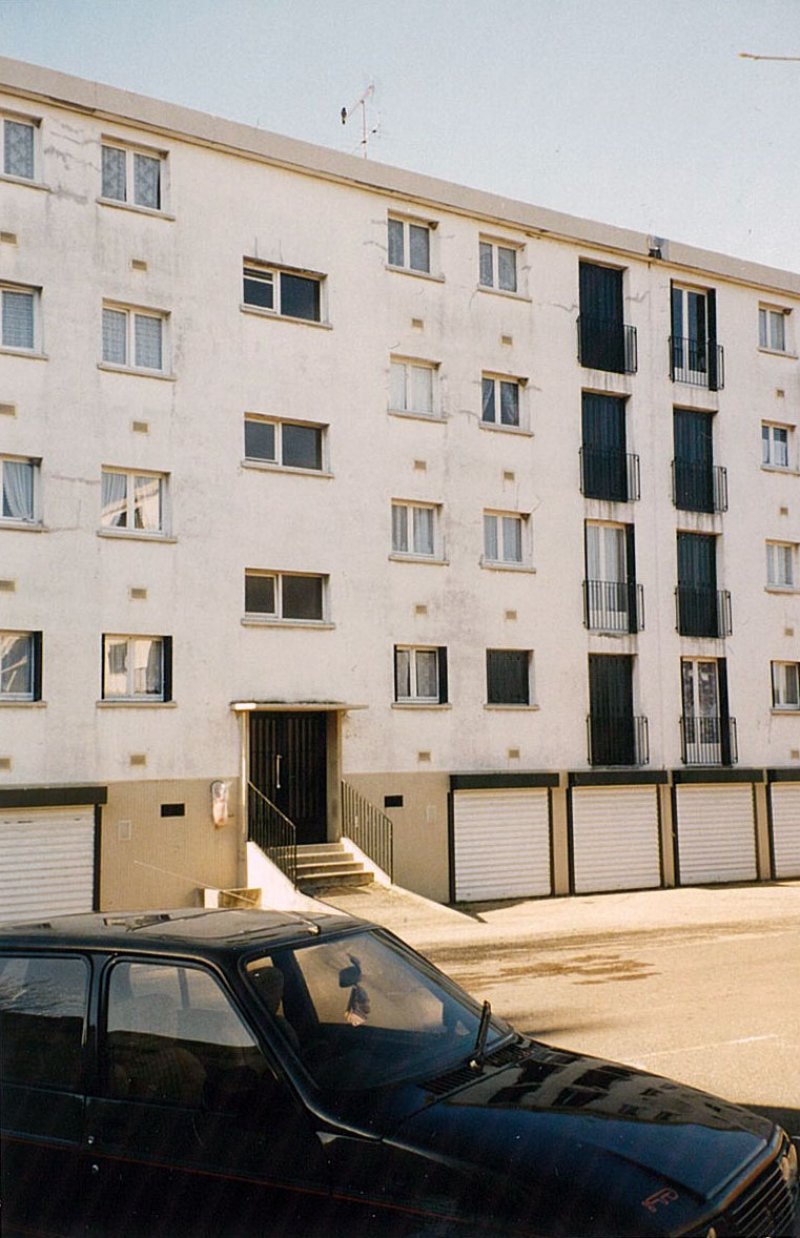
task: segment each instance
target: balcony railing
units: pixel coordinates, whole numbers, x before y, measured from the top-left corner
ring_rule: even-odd
[[[622,582],[602,580],[583,580],[585,626],[591,630],[624,634],[635,633],[644,629],[644,602],[642,585],[632,582]]]
[[[682,510],[708,512],[723,512],[728,510],[727,469],[716,465],[711,467],[677,458],[672,461],[673,500],[676,507]]]
[[[687,715],[680,718],[681,744],[681,759],[684,764],[695,765],[732,765],[738,762],[738,751],[736,719],[729,716],[707,716]]]
[[[581,484],[581,493],[587,497],[623,502],[639,500],[640,496],[640,463],[638,455],[611,450],[602,450],[592,447],[582,447],[579,452]]]
[[[384,813],[344,780],[341,784],[342,800],[342,833],[354,843],[392,879],[393,875],[393,823]]]
[[[248,839],[256,843],[267,856],[285,875],[292,883],[296,885],[297,861],[296,828],[290,819],[283,814],[278,808],[251,783],[248,783]]]
[[[721,591],[710,587],[679,585],[676,590],[677,630],[681,635],[690,636],[720,638],[730,636],[732,632],[732,612],[730,591],[725,590]]]
[[[649,763],[649,742],[648,719],[644,716],[605,714],[590,714],[587,719],[588,755],[589,764],[593,766],[641,766]]]
[[[705,387],[711,390],[723,389],[724,384],[724,352],[722,346],[716,344],[689,338],[671,336],[669,341],[671,374],[673,381]]]
[[[614,319],[607,319],[593,315],[581,314],[577,321],[578,345],[578,358],[581,365],[587,368],[619,373],[635,373],[638,365],[636,328],[622,323]]]

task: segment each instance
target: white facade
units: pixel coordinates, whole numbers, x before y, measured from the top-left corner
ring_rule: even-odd
[[[327,836],[338,834],[338,777],[354,782],[394,819],[396,878],[442,901],[452,896],[452,776],[479,775],[489,794],[511,784],[549,787],[554,893],[574,890],[572,784],[657,787],[659,844],[644,864],[675,881],[681,782],[751,784],[759,877],[773,875],[772,789],[800,780],[800,488],[798,458],[800,277],[599,225],[360,160],[3,59],[0,118],[11,125],[0,182],[0,282],[8,325],[0,355],[0,455],[13,465],[33,461],[36,494],[26,515],[19,471],[11,470],[0,532],[0,633],[32,634],[41,682],[21,692],[8,667],[0,700],[0,824],[19,820],[21,804],[75,804],[83,785],[99,817],[98,900],[103,907],[190,897],[199,885],[243,884],[244,783],[253,771],[247,719],[262,711],[326,713]],[[623,400],[624,455],[638,457],[640,497],[620,500],[581,493],[581,452],[587,450],[584,393]],[[579,281],[579,263],[621,271],[622,319],[636,331],[637,362],[607,370],[579,363],[577,317],[592,325]],[[688,510],[673,498],[674,408],[708,416],[714,470],[726,469],[728,504],[723,511]],[[676,630],[677,534],[714,535],[712,594],[730,595],[731,626],[697,636]],[[604,752],[607,717],[586,743],[603,689],[590,696],[590,656],[628,657],[630,734]],[[132,682],[133,646],[103,654],[103,637],[161,639],[172,679]],[[215,827],[207,796],[212,780],[230,782],[229,827]],[[516,652],[509,680],[487,686],[487,650]],[[602,603],[592,619],[584,608],[588,537],[600,548],[590,560]],[[151,499],[139,531],[129,528],[149,478]],[[713,373],[709,344],[724,349],[724,384]],[[256,455],[245,459],[245,415],[255,424]],[[628,622],[639,585],[645,626]],[[127,529],[112,524],[114,499],[126,509]],[[256,608],[245,614],[245,573]]]

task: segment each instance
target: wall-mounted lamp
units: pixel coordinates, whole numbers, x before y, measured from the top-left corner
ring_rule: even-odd
[[[226,781],[219,780],[211,783],[211,810],[213,823],[218,828],[226,824],[228,817],[230,784]]]

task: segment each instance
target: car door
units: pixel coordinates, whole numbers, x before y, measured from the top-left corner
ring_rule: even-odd
[[[293,1235],[310,1232],[305,1213],[323,1211],[329,1197],[327,1162],[309,1117],[276,1063],[271,1064],[219,978],[205,967],[177,962],[132,959],[112,961],[103,980],[99,1039],[100,1072],[96,1094],[88,1097],[86,1130],[101,1203],[98,1231],[109,1238],[171,1238],[175,1235]]]

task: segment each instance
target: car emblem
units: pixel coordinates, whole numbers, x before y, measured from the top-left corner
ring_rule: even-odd
[[[679,1197],[678,1192],[671,1188],[665,1187],[648,1197],[642,1201],[642,1206],[652,1213],[656,1213],[659,1207],[667,1207],[673,1202],[677,1201]]]

